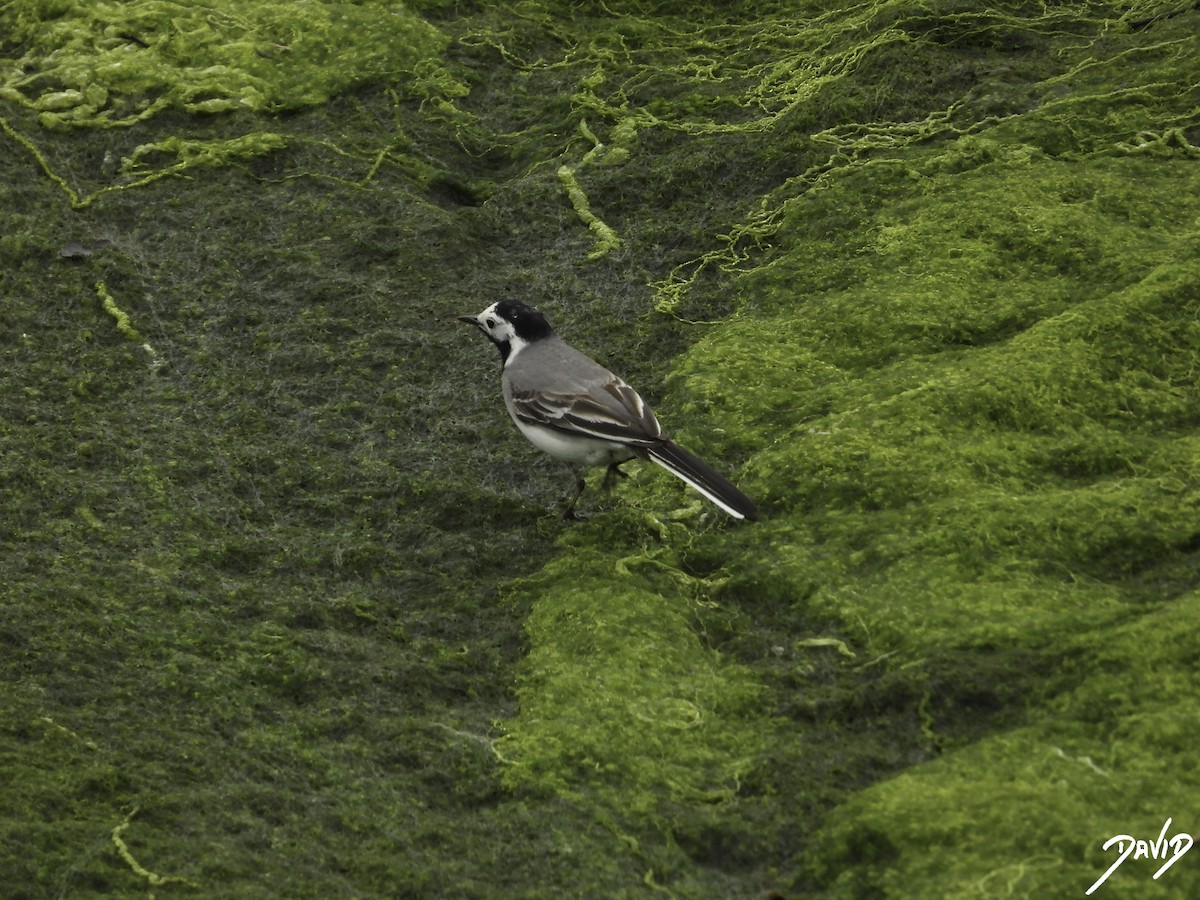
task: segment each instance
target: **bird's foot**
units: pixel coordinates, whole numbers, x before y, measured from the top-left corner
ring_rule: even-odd
[[[613,463],[608,466],[602,486],[602,491],[610,491],[615,484],[618,477],[624,479],[630,477],[628,473],[622,471],[619,467],[622,463]]]

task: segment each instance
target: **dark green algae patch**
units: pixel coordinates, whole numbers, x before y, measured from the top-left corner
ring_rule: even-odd
[[[1200,353],[1200,123],[1196,118],[1197,12],[1168,5],[757,7],[740,21],[693,8],[397,7],[387,30],[338,26],[382,16],[375,5],[306,5],[311,26],[291,35],[268,4],[242,20],[206,6],[171,24],[153,2],[76,34],[74,5],[9,4],[4,102],[5,277],[3,669],[4,881],[13,896],[766,896],[1078,896],[1109,866],[1108,837],[1194,830],[1200,651],[1197,357]],[[569,336],[641,386],[683,442],[730,471],[764,509],[761,523],[736,527],[648,466],[569,530],[552,517],[563,475],[522,444],[498,407],[493,359],[448,320],[509,290],[542,305]],[[1155,880],[1150,860],[1128,860],[1098,895],[1195,897],[1200,881],[1191,855]],[[139,82],[108,81],[40,43],[58,35],[77,54],[145,56]],[[193,75],[226,66],[218,87]]]

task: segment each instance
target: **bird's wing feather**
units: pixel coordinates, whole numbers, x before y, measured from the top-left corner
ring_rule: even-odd
[[[522,421],[554,429],[565,433],[615,441],[636,446],[649,446],[663,440],[662,429],[653,413],[636,392],[614,375],[598,389],[584,393],[564,394],[541,391],[513,391],[511,400],[515,414]]]

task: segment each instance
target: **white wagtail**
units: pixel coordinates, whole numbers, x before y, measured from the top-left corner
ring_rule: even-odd
[[[726,512],[739,519],[756,520],[756,506],[726,478],[669,438],[642,397],[621,379],[562,340],[539,311],[520,302],[507,300],[495,303],[476,316],[460,316],[458,320],[477,326],[498,348],[502,361],[502,389],[506,406],[519,431],[539,449],[568,464],[576,479],[576,489],[563,518],[575,518],[574,507],[586,486],[580,470],[586,466],[607,466],[605,488],[617,476],[626,477],[618,465],[636,457],[651,460],[687,483]]]

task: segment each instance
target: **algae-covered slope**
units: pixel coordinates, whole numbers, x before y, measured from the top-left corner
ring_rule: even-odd
[[[1184,4],[753,4],[284,5],[30,3],[0,8],[4,372],[0,380],[1,616],[0,627],[0,880],[11,897],[650,896],[1081,896],[1117,857],[1106,839],[1195,833],[1198,638],[1200,217],[1199,14]],[[738,526],[654,467],[637,468],[613,495],[585,494],[590,521],[567,527],[556,517],[566,474],[523,443],[500,407],[494,357],[453,322],[504,295],[539,304],[568,338],[634,382],[679,439],[736,480],[761,506],[762,521]],[[1191,854],[1153,880],[1159,862],[1130,858],[1092,895],[1195,897],[1200,881]]]
[[[1168,818],[1189,821],[1180,799],[1196,787],[1180,756],[1182,735],[1195,731],[1197,437],[1193,369],[1199,348],[1200,270],[1195,263],[1198,177],[1190,160],[1154,162],[1159,178],[1146,180],[1142,164],[1119,156],[1080,164],[1038,156],[1013,162],[988,161],[950,178],[936,175],[915,187],[921,201],[883,204],[862,223],[873,264],[859,284],[822,294],[797,318],[790,298],[806,277],[784,267],[747,276],[747,305],[757,311],[689,356],[684,369],[688,391],[704,389],[716,360],[758,388],[743,425],[771,438],[748,466],[803,518],[782,522],[735,595],[777,597],[806,627],[833,630],[858,655],[845,670],[889,670],[913,719],[910,753],[922,761],[838,806],[802,867],[823,886],[854,896],[892,883],[925,896],[1012,884],[1021,896],[1063,893],[1107,868],[1102,840],[1138,827],[1155,839]],[[1187,896],[1196,881],[1182,866],[1161,889],[1165,896]],[[1157,867],[1121,874],[1134,896]]]
[[[620,123],[744,138],[743,167],[792,167],[749,216],[725,230],[726,245],[677,268],[657,287],[661,309],[690,315],[698,302],[737,310],[681,359],[670,396],[696,423],[687,433],[729,459],[746,458],[742,479],[772,510],[752,532],[650,532],[604,562],[558,566],[539,600],[509,743],[516,750],[508,776],[575,796],[585,781],[604,816],[644,809],[698,861],[752,866],[777,853],[789,862],[762,883],[842,896],[1066,895],[1090,887],[1116,856],[1100,848],[1115,833],[1186,834],[1194,815],[1180,798],[1195,790],[1180,736],[1195,733],[1196,563],[1200,485],[1196,482],[1200,289],[1194,21],[1103,21],[1101,10],[936,12],[893,6],[831,12],[792,46],[801,54],[737,72],[736,52],[704,69],[711,103],[665,124],[631,105],[596,104]],[[660,590],[659,623],[682,601],[695,610],[693,665],[682,672],[655,627],[628,624],[629,608],[646,609],[645,584]],[[1198,881],[1182,866],[1152,882],[1155,866],[1125,870],[1109,889],[1187,897]],[[696,789],[678,770],[729,785],[723,808],[680,805]],[[767,19],[744,46],[784,39]],[[606,796],[615,768],[628,789],[623,799]],[[648,720],[640,711],[666,696],[671,710]],[[627,658],[660,661],[639,678]],[[679,891],[704,893],[688,876],[675,876]],[[741,115],[712,115],[741,96]],[[704,280],[715,267],[729,273],[716,288]],[[600,547],[615,541],[612,528],[596,529]],[[703,661],[715,645],[725,664]],[[721,853],[705,843],[721,832]]]

